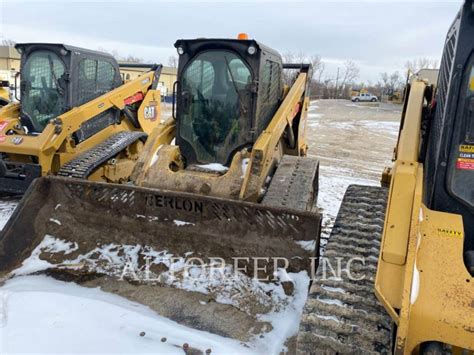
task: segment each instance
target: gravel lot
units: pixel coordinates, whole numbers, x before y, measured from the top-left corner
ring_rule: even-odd
[[[309,113],[307,137],[309,148],[309,154],[316,157],[320,160],[320,175],[318,205],[323,211],[325,217],[324,224],[324,234],[328,234],[339,209],[340,202],[348,185],[352,184],[373,185],[378,185],[384,167],[391,164],[392,153],[397,139],[401,109],[401,105],[383,104],[356,104],[346,100],[319,100],[311,102]]]

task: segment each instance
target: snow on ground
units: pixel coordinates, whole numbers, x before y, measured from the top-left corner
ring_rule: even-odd
[[[201,165],[197,165],[197,167],[207,170],[220,172],[224,172],[228,171],[229,168],[221,164],[215,163],[211,163],[209,164]]]
[[[2,200],[0,200],[0,230],[3,229],[9,218],[13,212],[19,201],[16,199],[5,198]]]
[[[382,104],[376,107],[371,107],[352,103],[342,100],[320,100],[311,102],[308,115],[308,129],[307,136],[309,147],[309,154],[320,160],[320,171],[318,205],[323,214],[323,236],[328,238],[346,188],[351,184],[370,185],[379,185],[381,174],[385,166],[390,166],[392,154],[398,134],[400,115],[400,106]]]
[[[183,354],[182,346],[186,343],[191,347],[199,349],[204,352],[211,348],[213,354],[237,354],[256,353],[252,349],[237,341],[201,331],[190,329],[158,315],[147,307],[97,289],[85,288],[72,283],[61,282],[45,276],[25,276],[9,280],[0,290],[0,354],[15,353],[123,353]]]
[[[0,353],[17,352],[66,352],[78,349],[82,352],[128,352],[145,353],[153,350],[164,353],[175,353],[173,346],[180,346],[185,343],[202,351],[212,349],[213,353],[235,353],[278,354],[286,349],[285,343],[288,338],[296,335],[309,284],[309,277],[306,272],[289,273],[279,270],[277,275],[280,282],[272,283],[260,282],[241,273],[234,273],[227,265],[224,269],[200,267],[185,267],[185,259],[175,258],[165,252],[157,252],[145,246],[135,245],[106,245],[96,248],[84,255],[73,255],[79,249],[77,244],[47,235],[23,263],[0,290]],[[64,283],[45,276],[30,276],[50,268],[75,269],[82,264],[89,264],[88,270],[118,278],[128,270],[133,270],[133,275],[142,280],[139,261],[145,257],[150,257],[150,264],[168,262],[168,270],[158,276],[150,271],[151,280],[158,280],[161,285],[206,294],[219,303],[233,306],[250,315],[252,307],[258,304],[264,312],[256,317],[256,321],[269,322],[271,328],[258,333],[245,343],[185,327],[159,315],[144,305],[139,305],[119,296],[69,283]],[[286,295],[281,282],[292,281],[295,288],[291,296]],[[42,254],[55,255],[54,264],[41,258]],[[78,348],[78,344],[87,340],[90,346]],[[169,340],[164,343],[159,342],[163,337]],[[21,329],[21,323],[29,324]]]

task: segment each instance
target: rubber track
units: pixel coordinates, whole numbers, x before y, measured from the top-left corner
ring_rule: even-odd
[[[321,262],[310,290],[307,302],[304,308],[297,341],[297,354],[303,354],[350,354],[391,353],[392,320],[378,301],[374,293],[374,283],[387,198],[387,189],[378,187],[350,185],[346,192],[325,250],[324,258]],[[356,278],[365,277],[360,281],[351,280],[348,274],[343,271],[341,279],[334,278],[327,266],[327,278],[323,277],[323,262],[337,268],[337,258],[342,258],[342,268],[345,268],[345,262],[354,257],[365,258],[365,265],[357,261],[352,264],[351,273]]]
[[[262,201],[263,205],[294,209],[298,210],[309,211],[313,208],[314,202],[317,198],[317,183],[319,164],[318,160],[307,157],[301,157],[284,155],[273,177],[269,187]]]
[[[99,144],[63,165],[58,173],[59,176],[76,178],[81,179],[86,179],[95,169],[108,160],[115,156],[127,147],[138,140],[147,136],[145,133],[137,131],[124,131],[115,134]]]

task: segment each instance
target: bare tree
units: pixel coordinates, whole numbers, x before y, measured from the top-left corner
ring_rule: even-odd
[[[358,78],[360,70],[356,63],[351,60],[347,60],[344,64],[343,72],[338,79],[336,84],[335,91],[335,96],[336,98],[340,96],[339,93],[346,91],[346,85],[354,82],[354,80]]]
[[[135,57],[135,56],[129,54],[127,57],[119,58],[125,62],[132,63],[143,63],[144,61],[143,59],[139,57]]]
[[[10,39],[2,39],[2,41],[1,42],[3,46],[7,46],[11,47],[15,46],[16,42]]]
[[[168,57],[168,63],[167,63],[169,67],[176,68],[178,67],[178,60],[177,56],[173,55],[172,55]]]
[[[398,71],[394,71],[396,72],[392,73],[389,79],[389,88],[394,91],[398,90],[402,84],[402,79],[399,72]]]
[[[106,53],[111,54],[116,60],[131,63],[143,63],[144,59],[140,57],[137,57],[131,54],[129,54],[126,56],[121,56],[118,51],[114,49],[112,50],[108,50],[102,47],[98,47],[97,50]]]
[[[325,65],[320,56],[318,55],[308,55],[302,52],[295,53],[290,51],[283,53],[282,58],[284,63],[291,63],[295,64],[302,63],[306,63],[311,64],[312,68],[311,74],[311,85],[313,93],[316,91],[320,91],[320,87],[322,84],[322,77],[325,70]],[[288,71],[283,72],[283,79],[286,85],[291,85],[296,78],[296,71]]]
[[[405,69],[413,73],[415,73],[422,69],[438,69],[439,65],[439,61],[435,59],[431,59],[426,57],[421,57],[411,60],[407,60],[405,64]]]
[[[381,83],[381,84],[385,89],[389,86],[390,78],[389,74],[386,72],[382,72],[384,73],[380,73]]]

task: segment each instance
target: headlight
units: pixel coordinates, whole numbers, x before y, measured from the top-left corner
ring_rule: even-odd
[[[177,53],[180,55],[184,54],[184,48],[180,46],[180,47],[177,48]]]
[[[256,53],[257,49],[253,46],[249,46],[248,48],[248,52],[250,55],[254,55]]]

